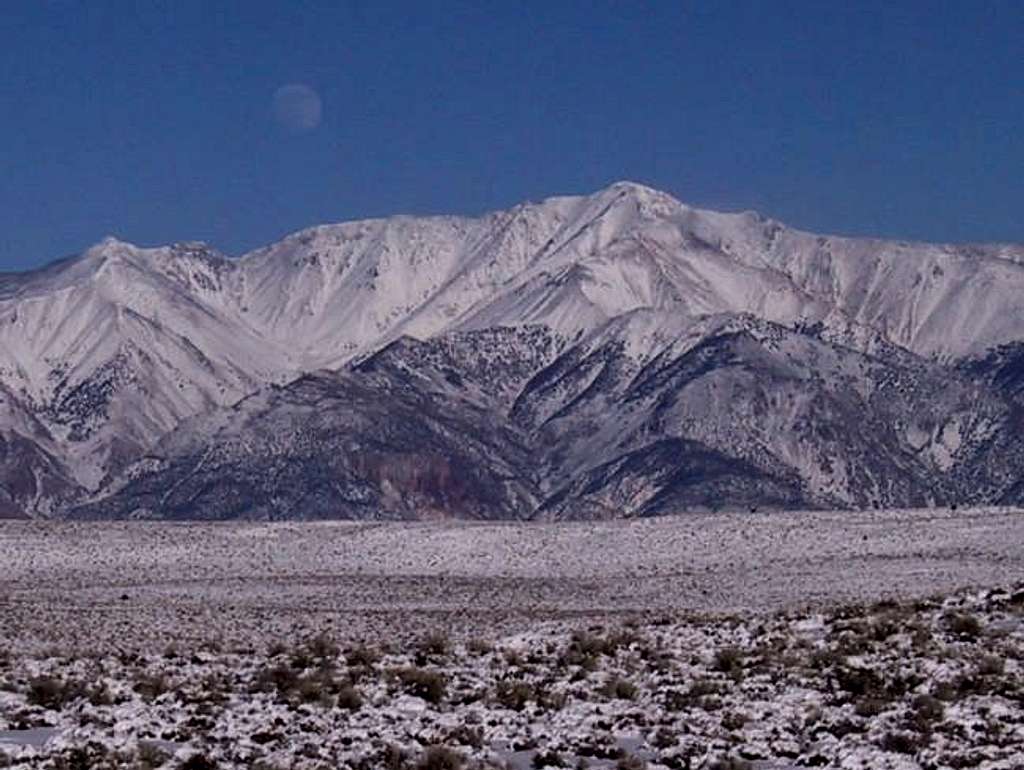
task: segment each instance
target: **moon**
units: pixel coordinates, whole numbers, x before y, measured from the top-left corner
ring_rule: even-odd
[[[293,133],[304,133],[313,130],[319,126],[322,118],[322,102],[316,91],[306,84],[294,83],[281,86],[275,91],[273,99],[273,108],[276,119],[284,128]]]

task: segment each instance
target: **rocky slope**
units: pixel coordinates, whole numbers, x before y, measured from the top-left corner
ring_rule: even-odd
[[[793,230],[754,213],[724,214],[696,209],[642,186],[621,182],[591,196],[554,198],[477,218],[404,217],[316,227],[234,260],[198,243],[146,250],[109,239],[80,256],[28,274],[0,276],[0,380],[4,387],[1,515],[204,517],[602,517],[724,507],[854,507],[966,502],[1017,502],[1021,494],[1021,353],[1024,336],[1024,247],[931,245],[818,236]]]

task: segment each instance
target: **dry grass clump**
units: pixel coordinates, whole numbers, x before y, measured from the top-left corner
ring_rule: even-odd
[[[424,658],[439,658],[447,656],[450,653],[452,645],[449,637],[444,631],[438,630],[433,630],[422,638],[417,645],[416,651],[418,656]]]
[[[350,684],[344,684],[338,690],[335,701],[337,707],[351,711],[357,711],[362,707],[364,700],[361,694],[355,687]]]
[[[417,770],[461,770],[464,764],[463,756],[454,750],[444,746],[429,746],[415,767]]]
[[[494,642],[480,638],[472,638],[466,644],[466,649],[469,654],[476,656],[482,656],[490,654],[494,651]]]
[[[203,754],[194,754],[186,760],[180,766],[180,770],[218,770],[218,766],[216,762]]]
[[[723,757],[713,760],[706,766],[708,770],[753,770],[753,765],[748,761],[738,757],[733,757]]]
[[[47,676],[39,676],[29,680],[28,686],[27,699],[29,703],[50,710],[61,710],[68,704],[79,698],[86,696],[87,692],[85,686],[80,682]]]
[[[615,766],[615,770],[645,770],[647,767],[647,761],[635,755],[626,755],[619,758]]]
[[[908,732],[889,731],[882,736],[878,743],[880,748],[888,752],[909,755],[913,755],[929,744],[928,737]]]
[[[136,751],[135,759],[138,764],[140,770],[155,770],[161,767],[170,760],[172,754],[161,747],[151,742],[143,741],[139,745]]]
[[[913,699],[907,721],[907,726],[921,733],[930,733],[935,723],[943,719],[945,712],[945,708],[942,702],[932,695],[920,694]]]
[[[135,678],[133,689],[137,693],[146,701],[152,701],[169,692],[171,688],[168,678],[161,672],[144,672],[138,672]]]
[[[607,699],[632,700],[636,697],[638,690],[637,686],[628,680],[618,675],[612,675],[599,690],[600,694]]]
[[[742,674],[745,660],[745,653],[741,648],[734,646],[727,646],[717,650],[714,656],[712,665],[714,670],[721,672],[735,679],[739,678]]]
[[[377,664],[381,659],[382,655],[378,649],[362,643],[360,643],[348,648],[345,652],[345,659],[348,666],[355,668],[371,668]]]
[[[494,694],[494,701],[504,708],[516,711],[522,711],[530,700],[536,700],[536,694],[533,686],[526,682],[502,680],[497,683]]]
[[[254,690],[261,692],[269,692],[274,691],[283,695],[293,690],[297,686],[299,675],[291,666],[281,663],[259,670],[253,682]]]
[[[666,689],[662,695],[665,709],[670,712],[678,712],[693,709],[700,709],[706,711],[714,711],[721,707],[720,696],[726,693],[726,686],[719,682],[707,677],[702,677],[693,681],[687,690],[671,689]]]
[[[340,648],[330,635],[322,632],[310,639],[307,643],[307,648],[310,655],[315,659],[319,660],[332,659],[338,657],[340,653]]]
[[[412,695],[434,704],[441,702],[445,697],[447,690],[447,682],[443,674],[437,671],[414,667],[408,667],[396,670],[394,675],[405,690]]]
[[[620,629],[604,636],[590,631],[577,630],[571,635],[569,643],[558,658],[558,662],[563,668],[578,667],[583,671],[594,671],[599,667],[599,657],[613,657],[622,649],[641,644],[644,640],[633,629]]]
[[[280,700],[292,703],[318,703],[325,707],[337,706],[349,710],[358,710],[363,705],[363,698],[350,680],[345,678],[336,678],[333,665],[327,663],[302,674],[283,662],[260,670],[253,679],[252,689],[257,692],[274,692]]]
[[[945,619],[945,623],[948,630],[953,634],[963,639],[971,641],[977,640],[982,634],[982,626],[977,617],[972,614],[960,612],[955,612],[947,615]]]

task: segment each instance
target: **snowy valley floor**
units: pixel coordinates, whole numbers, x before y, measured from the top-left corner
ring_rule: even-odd
[[[1,523],[0,536],[0,768],[361,768],[554,767],[783,768],[813,766],[861,768],[1024,768],[1024,513],[999,510],[692,515],[631,522],[568,524],[312,524]]]

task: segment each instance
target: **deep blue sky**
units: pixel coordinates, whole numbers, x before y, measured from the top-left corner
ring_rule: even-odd
[[[202,238],[234,255],[310,224],[394,213],[479,212],[553,194],[589,192],[623,177],[659,187],[692,204],[727,209],[753,208],[808,230],[926,239],[1024,241],[1024,6],[1020,0],[809,2],[651,2],[612,0],[580,2],[447,2],[208,0],[5,0],[0,18],[0,269],[23,268],[80,250],[108,233],[143,244]],[[323,99],[322,123],[306,133],[290,130],[275,118],[274,92],[289,83],[308,84]]]

